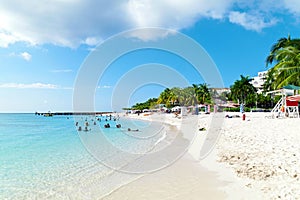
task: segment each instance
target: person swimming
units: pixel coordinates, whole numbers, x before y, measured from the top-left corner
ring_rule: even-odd
[[[133,130],[129,128],[126,130],[131,131],[136,131],[136,132],[140,130],[138,129]]]

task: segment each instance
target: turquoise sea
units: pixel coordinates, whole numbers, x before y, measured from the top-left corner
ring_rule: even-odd
[[[101,126],[105,138],[114,146],[123,151],[144,153],[163,136],[163,129],[161,125],[151,123],[151,130],[149,127],[149,122],[139,121],[129,121],[121,118],[116,121],[105,121],[105,116],[99,117],[101,122],[93,116],[82,116],[75,119],[71,116],[61,116],[45,117],[32,114],[0,114],[0,199],[97,199],[117,188],[139,177],[139,174],[126,174],[105,166],[91,154],[82,141],[82,138],[94,140],[95,136],[100,134],[98,130]],[[77,132],[78,126],[83,126],[88,121],[90,131],[86,131]],[[111,129],[103,129],[104,123],[111,123]],[[132,129],[139,129],[139,132],[130,132],[126,131],[129,127]],[[104,158],[115,159],[117,155],[112,154]],[[122,125],[121,129],[116,128],[115,125],[120,123]],[[97,145],[100,146],[102,141],[97,141]],[[76,121],[79,121],[79,125],[75,126]],[[141,139],[136,140],[137,137],[141,137]],[[111,152],[106,152],[105,155],[109,154]],[[156,135],[152,135],[155,131]]]

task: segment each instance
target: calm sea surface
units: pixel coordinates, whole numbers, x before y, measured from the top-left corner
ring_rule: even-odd
[[[137,175],[120,173],[103,165],[93,156],[89,153],[82,142],[82,137],[88,138],[91,135],[101,134],[96,130],[108,123],[113,127],[109,129],[103,129],[103,134],[110,143],[122,150],[130,152],[138,151],[143,153],[162,136],[161,125],[152,125],[151,130],[148,128],[150,123],[139,121],[128,121],[121,119],[118,121],[109,120],[105,121],[106,117],[102,117],[100,122],[97,118],[84,116],[76,119],[72,117],[63,116],[45,117],[32,114],[0,114],[0,199],[93,199],[98,198],[108,193],[114,189],[139,177]],[[90,131],[82,131],[78,134],[77,130],[79,125],[83,127],[86,122],[89,122],[89,127]],[[127,134],[127,128],[135,129],[139,129],[141,140],[136,140],[135,136],[138,132],[131,132]],[[121,130],[115,127],[119,122],[122,126]],[[159,134],[152,136],[153,130]],[[78,126],[75,126],[75,121],[79,121]],[[97,144],[101,145],[101,141],[97,141]],[[112,154],[111,157],[116,156]]]

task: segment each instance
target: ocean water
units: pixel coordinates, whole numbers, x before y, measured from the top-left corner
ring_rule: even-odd
[[[0,199],[98,199],[102,196],[123,185],[142,176],[139,174],[123,173],[115,170],[120,166],[126,164],[119,156],[119,152],[126,152],[129,154],[141,155],[152,150],[156,146],[158,142],[165,138],[166,128],[160,124],[122,119],[114,121],[104,116],[100,117],[101,122],[94,117],[90,116],[83,116],[75,118],[66,116],[43,117],[32,114],[0,114]],[[77,131],[79,125],[84,127],[86,122],[90,123],[88,127],[89,131]],[[105,123],[111,123],[111,128],[107,129],[103,128]],[[106,148],[107,143],[117,151],[112,151]],[[139,129],[139,132],[131,131],[127,131],[128,128],[135,129]],[[121,124],[122,128],[115,128],[116,124]],[[74,126],[77,121],[78,126]],[[93,144],[88,142],[93,140]]]

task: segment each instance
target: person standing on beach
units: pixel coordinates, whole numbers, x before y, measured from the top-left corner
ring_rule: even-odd
[[[242,102],[240,105],[240,111],[242,114],[242,119],[245,120],[246,116],[244,112],[244,105]]]
[[[240,111],[243,115],[244,111],[244,104],[242,102],[240,105]]]

